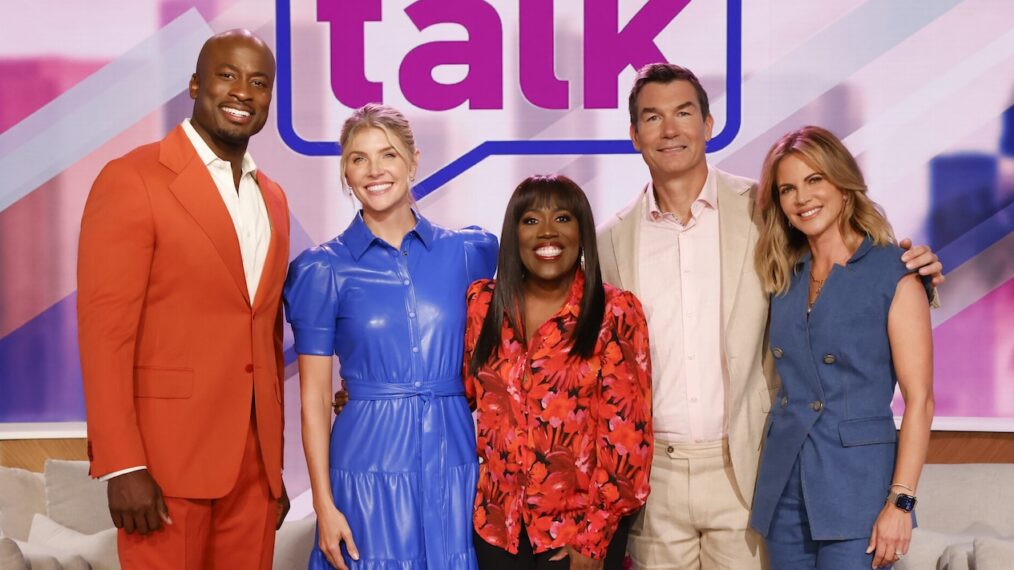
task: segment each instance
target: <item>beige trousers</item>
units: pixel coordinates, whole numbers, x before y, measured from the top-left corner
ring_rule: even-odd
[[[651,492],[641,514],[632,526],[627,550],[638,570],[678,569],[705,570],[721,569],[746,570],[768,568],[762,538],[753,531],[748,529],[749,509],[735,482],[727,442],[695,444],[677,444],[656,440],[650,480]]]

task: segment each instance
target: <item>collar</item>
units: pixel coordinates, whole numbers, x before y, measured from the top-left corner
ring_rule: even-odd
[[[857,249],[846,263],[848,265],[856,262],[866,255],[872,248],[874,244],[871,237],[867,234]],[[810,262],[812,257],[812,253],[808,248],[797,262],[796,267],[798,268],[807,266]]]
[[[361,209],[359,210],[352,222],[342,235],[343,240],[356,260],[358,261],[370,246],[379,240],[372,232],[363,218]],[[414,208],[411,209],[416,219],[416,225],[405,235],[414,234],[427,250],[431,249],[435,235],[435,227]]]
[[[190,119],[185,119],[181,125],[188,139],[193,146],[202,162],[208,167],[217,162],[227,163],[226,161],[217,156],[211,148],[197,132],[192,125]],[[241,169],[241,176],[245,176],[248,174],[256,174],[257,168],[249,152],[246,152],[242,160]]]
[[[695,217],[702,207],[708,207],[713,209],[717,209],[718,198],[717,183],[717,177],[714,169],[709,163],[708,168],[708,174],[702,190],[692,205],[692,215]],[[653,184],[649,183],[646,189],[647,195],[646,216],[649,221],[657,220],[667,215],[672,216],[672,214],[660,210],[655,193]]]
[[[583,297],[583,292],[585,281],[585,274],[579,267],[576,272],[566,299],[564,303],[546,322],[569,317],[577,319],[580,313],[580,304]],[[503,329],[508,334],[513,334],[519,341],[522,345],[526,344],[520,330],[516,331],[511,330],[510,320],[505,318],[503,322]],[[524,320],[520,307],[518,307],[517,322],[520,323]]]
[[[580,305],[583,295],[585,280],[584,272],[578,267],[575,273],[567,299],[564,304],[555,316],[561,316],[570,315],[576,318],[579,314],[580,310]]]

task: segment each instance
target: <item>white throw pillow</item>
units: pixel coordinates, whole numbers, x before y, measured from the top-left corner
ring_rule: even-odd
[[[974,567],[973,558],[973,543],[970,541],[953,544],[947,547],[938,561],[937,566],[937,570],[969,570]]]
[[[9,570],[28,570],[28,565],[20,549],[13,539],[9,538],[2,538],[0,541],[0,569]]]
[[[93,534],[114,527],[108,508],[106,483],[91,478],[88,474],[89,464],[85,461],[47,460],[45,467],[46,513],[49,518],[61,525],[85,534]]]
[[[54,552],[61,552],[71,554],[78,554],[88,562],[93,570],[119,570],[120,566],[117,552],[117,530],[113,528],[94,534],[83,534],[63,526],[40,514],[35,516],[29,536],[29,543],[50,549]]]
[[[0,529],[4,536],[19,540],[27,540],[34,513],[45,513],[45,488],[42,474],[15,468],[0,467]]]
[[[894,565],[894,570],[932,570],[937,568],[937,564],[949,546],[961,543],[969,543],[974,539],[974,535],[966,534],[943,533],[916,527],[913,531],[908,554]]]
[[[62,551],[57,552],[42,546],[19,541],[15,541],[18,545],[28,564],[30,570],[90,570],[91,566],[79,555],[67,553]]]
[[[286,521],[278,531],[276,536],[273,560],[273,569],[278,570],[300,569],[307,568],[315,536],[315,518],[299,520]]]
[[[1014,562],[1014,540],[1005,540],[993,538],[977,538],[974,542],[974,548],[975,566],[976,570],[1009,570]]]

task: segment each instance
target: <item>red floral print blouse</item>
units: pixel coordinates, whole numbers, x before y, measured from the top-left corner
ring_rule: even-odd
[[[570,340],[577,318],[585,279],[578,271],[564,306],[535,332],[528,344],[504,322],[499,349],[474,377],[467,372],[496,284],[491,279],[474,282],[467,293],[467,319],[464,373],[466,394],[477,411],[478,451],[481,461],[473,521],[476,532],[489,543],[517,554],[521,524],[525,526],[535,553],[569,545],[588,557],[603,559],[620,518],[642,507],[648,495],[653,443],[650,388],[651,374],[647,325],[640,303],[633,294],[605,285],[606,309],[594,354],[590,359],[569,358]]]

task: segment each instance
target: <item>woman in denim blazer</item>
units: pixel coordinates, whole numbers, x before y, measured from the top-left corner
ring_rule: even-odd
[[[887,222],[870,199],[856,162],[835,135],[819,127],[806,127],[784,136],[767,155],[759,195],[764,223],[754,259],[763,284],[771,297],[770,346],[782,384],[769,422],[750,523],[766,539],[773,569],[888,567],[907,552],[913,524],[911,510],[928,443],[933,410],[931,326],[925,284],[902,263]],[[896,434],[891,405],[896,383],[900,385],[906,406],[900,434]]]

